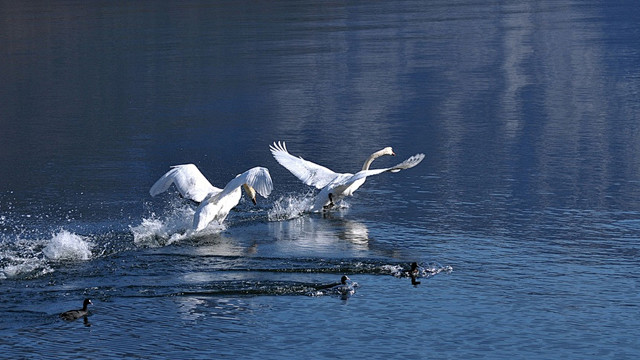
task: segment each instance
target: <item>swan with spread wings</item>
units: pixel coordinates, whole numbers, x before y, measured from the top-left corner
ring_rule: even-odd
[[[421,153],[412,156],[403,162],[392,167],[379,169],[369,169],[372,162],[379,157],[386,155],[396,156],[392,148],[388,147],[373,153],[365,162],[361,170],[355,174],[347,173],[337,173],[325,167],[292,155],[288,152],[285,142],[274,142],[270,147],[272,154],[277,161],[305,184],[316,187],[320,191],[310,210],[315,212],[329,209],[346,196],[351,196],[365,181],[368,176],[377,175],[386,172],[396,172],[416,166],[424,159],[425,155]]]
[[[151,196],[155,196],[165,191],[174,183],[182,197],[189,199],[199,204],[193,218],[193,230],[199,231],[205,228],[211,221],[215,220],[222,224],[232,208],[238,204],[241,198],[241,186],[256,205],[256,192],[266,198],[272,192],[273,186],[268,169],[263,167],[254,167],[237,176],[222,189],[213,186],[194,164],[175,165],[158,180],[150,189]]]

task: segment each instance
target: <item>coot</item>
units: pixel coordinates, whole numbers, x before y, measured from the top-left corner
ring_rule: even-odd
[[[62,319],[70,321],[75,320],[81,317],[84,317],[88,315],[88,310],[87,308],[89,304],[93,304],[90,299],[86,298],[83,303],[83,307],[82,309],[74,310],[70,310],[60,314],[60,316]]]

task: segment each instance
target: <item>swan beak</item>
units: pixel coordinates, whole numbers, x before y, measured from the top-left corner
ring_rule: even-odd
[[[252,201],[254,205],[257,205],[256,196],[256,191],[252,187],[247,184],[244,184],[243,186],[245,191],[247,195]]]
[[[396,156],[395,152],[392,151],[391,155],[394,156]]]

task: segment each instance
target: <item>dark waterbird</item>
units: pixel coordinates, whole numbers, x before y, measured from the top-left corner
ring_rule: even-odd
[[[81,317],[86,317],[88,314],[88,306],[89,304],[93,304],[90,299],[86,298],[83,303],[83,305],[82,309],[72,310],[67,311],[60,314],[60,317],[65,320],[72,321],[77,319]]]
[[[411,264],[411,268],[409,272],[409,276],[411,277],[411,284],[415,286],[420,284],[421,282],[416,280],[417,277],[419,276],[420,272],[418,265],[415,261]]]
[[[341,277],[341,281],[338,283],[332,283],[328,284],[316,285],[315,288],[317,290],[321,290],[333,288],[337,286],[345,285],[349,285],[347,283],[347,281],[350,281],[350,278],[348,276],[344,275]]]

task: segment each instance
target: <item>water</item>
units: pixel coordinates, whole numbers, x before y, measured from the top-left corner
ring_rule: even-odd
[[[489,3],[461,1],[259,2],[59,2],[4,3],[0,19],[0,289],[0,352],[11,358],[339,358],[637,358],[640,353],[639,237],[640,229],[640,82],[639,9],[636,3],[529,1]],[[195,237],[185,233],[195,208],[172,192],[151,199],[147,191],[170,165],[194,162],[215,186],[222,186],[237,174],[257,165],[269,167],[276,190],[255,206],[244,198],[222,226],[211,226]],[[323,215],[300,211],[316,194],[273,160],[268,149],[270,142],[284,140],[292,153],[340,172],[356,172],[370,153],[391,145],[399,156],[376,159],[374,167],[391,166],[420,151],[428,155],[416,168],[371,178],[339,209]],[[348,298],[318,289],[339,279],[344,273],[360,285]],[[59,312],[79,307],[86,296],[94,300],[88,319],[69,323],[58,319]],[[414,287],[404,273],[414,260],[422,266],[421,284]]]

